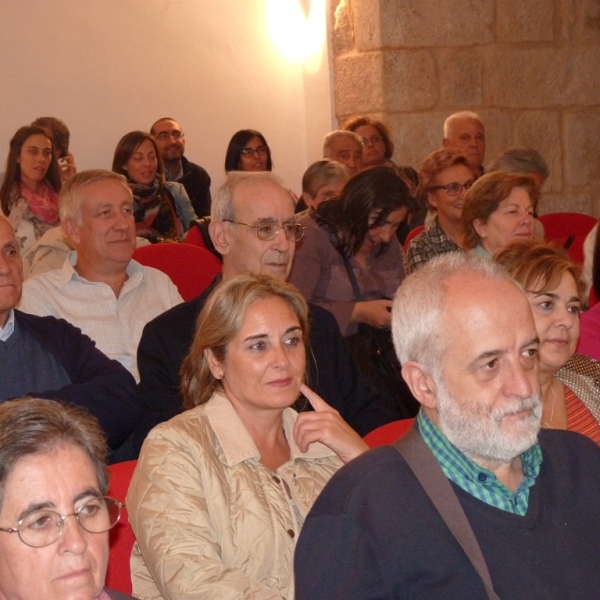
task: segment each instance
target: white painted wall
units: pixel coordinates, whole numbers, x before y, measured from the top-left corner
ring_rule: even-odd
[[[187,158],[204,166],[213,178],[213,191],[222,180],[225,151],[232,133],[243,128],[256,128],[264,134],[272,150],[275,172],[298,193],[302,174],[309,163],[320,158],[323,135],[332,129],[333,122],[329,68],[324,32],[316,55],[304,63],[286,58],[275,44],[267,25],[275,3],[304,7],[305,14],[315,10],[319,19],[325,20],[325,0],[56,0],[2,0],[0,4],[0,170],[4,170],[9,141],[16,129],[40,116],[55,116],[65,121],[71,131],[71,147],[79,169],[111,166],[114,149],[121,136],[134,129],[146,130],[159,117],[171,116],[181,123],[187,138]],[[291,25],[290,37],[302,24],[297,21],[279,24],[281,29]]]

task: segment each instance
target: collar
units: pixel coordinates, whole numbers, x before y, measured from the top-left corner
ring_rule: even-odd
[[[15,316],[14,309],[11,309],[9,315],[8,319],[4,328],[0,327],[0,341],[4,342],[7,341],[14,332],[15,324]]]
[[[71,280],[87,284],[100,286],[105,285],[103,282],[91,281],[86,279],[78,274],[74,267],[77,262],[77,251],[70,251],[67,258],[63,264],[58,281],[59,288],[66,286]],[[138,285],[144,277],[144,267],[135,260],[131,259],[126,269],[127,279],[124,286]]]
[[[490,259],[492,258],[492,255],[479,244],[470,251],[477,255]]]
[[[227,396],[221,392],[216,392],[205,406],[206,415],[224,453],[228,466],[232,467],[239,463],[251,459],[260,460],[260,453],[246,428]],[[290,407],[283,410],[283,424],[284,432],[290,448],[290,456],[292,461],[296,459],[311,459],[335,456],[334,452],[326,446],[318,442],[309,445],[307,453],[302,453],[295,442],[293,435],[293,430],[298,414]]]
[[[176,182],[180,180],[183,176],[184,171],[183,170],[183,156],[180,161],[179,168],[176,173],[172,177],[169,171],[165,168],[165,176],[166,180],[172,182]]]

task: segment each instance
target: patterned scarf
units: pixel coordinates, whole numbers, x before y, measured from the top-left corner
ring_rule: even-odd
[[[26,201],[34,218],[41,222],[54,226],[59,225],[58,200],[58,195],[47,183],[41,182],[35,192],[30,189],[22,182],[19,182],[19,189],[20,197]]]
[[[134,197],[134,214],[137,234],[148,239],[152,242],[158,241],[158,238],[180,238],[183,233],[183,227],[177,215],[173,198],[166,188],[160,186],[158,176],[151,185],[146,185],[128,181]]]

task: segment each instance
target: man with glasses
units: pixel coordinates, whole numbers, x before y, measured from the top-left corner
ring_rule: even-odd
[[[467,158],[460,150],[453,148],[442,148],[430,154],[423,162],[419,174],[419,190],[421,196],[434,216],[428,227],[410,242],[407,253],[407,273],[412,273],[436,256],[450,252],[459,252],[464,251],[462,246],[464,233],[461,218],[463,201],[467,192],[478,176],[478,170],[469,163]]]
[[[207,172],[202,167],[187,160],[184,155],[185,147],[185,137],[180,125],[173,118],[161,118],[152,125],[150,132],[155,138],[165,170],[166,181],[173,181],[181,183],[186,190],[196,213],[200,219],[210,213],[211,199],[210,189],[211,179]]]
[[[290,271],[297,241],[302,238],[305,229],[296,223],[293,198],[269,172],[256,173],[230,172],[214,199],[211,211],[210,236],[217,250],[223,256],[223,271],[200,296],[161,315],[146,325],[138,350],[141,399],[147,410],[146,420],[138,430],[136,446],[140,447],[147,432],[157,423],[169,419],[183,410],[179,389],[179,370],[192,342],[196,321],[210,293],[219,282],[247,272],[268,274],[280,280],[286,280]],[[380,394],[360,383],[357,369],[350,356],[348,348],[332,315],[322,308],[309,304],[311,326],[307,358],[310,386],[322,397],[360,434],[364,435],[376,427],[400,418],[397,407],[388,407]]]

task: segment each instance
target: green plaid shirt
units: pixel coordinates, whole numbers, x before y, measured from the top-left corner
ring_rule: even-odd
[[[442,468],[447,478],[471,495],[487,504],[514,514],[524,516],[527,512],[530,488],[534,485],[542,462],[542,453],[538,442],[521,455],[524,478],[519,487],[514,493],[498,480],[492,472],[479,466],[452,444],[447,438],[432,422],[421,409],[417,417],[420,433]]]

